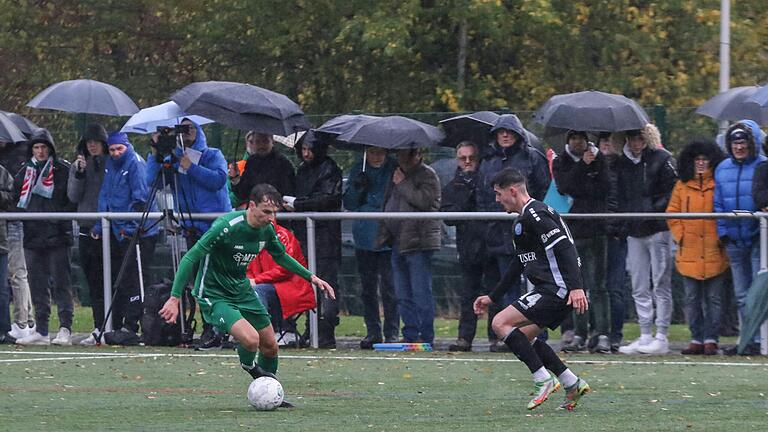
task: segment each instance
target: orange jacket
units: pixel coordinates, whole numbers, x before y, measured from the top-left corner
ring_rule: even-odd
[[[682,275],[699,280],[709,279],[722,273],[728,268],[728,260],[723,247],[720,246],[717,235],[716,220],[712,219],[703,220],[699,219],[668,219],[667,222],[674,240],[678,247],[676,257],[676,267]],[[679,180],[675,185],[666,211],[672,213],[709,213],[713,212],[714,189],[715,185],[711,170],[684,183]]]
[[[262,250],[251,262],[247,269],[247,277],[254,280],[256,284],[269,283],[275,286],[282,310],[283,319],[316,307],[316,301],[313,288],[309,282],[297,275],[290,272],[277,264],[266,250]],[[307,263],[297,239],[291,231],[274,223],[279,240],[286,248],[286,253],[306,267]]]

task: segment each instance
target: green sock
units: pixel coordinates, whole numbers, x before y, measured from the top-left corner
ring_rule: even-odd
[[[259,353],[257,359],[257,364],[265,370],[274,374],[277,373],[278,365],[278,356],[273,357],[269,357],[265,356],[261,353]]]
[[[256,357],[256,352],[251,352],[245,349],[242,345],[238,344],[237,347],[237,351],[240,361],[242,365],[249,368],[254,365],[254,361]]]

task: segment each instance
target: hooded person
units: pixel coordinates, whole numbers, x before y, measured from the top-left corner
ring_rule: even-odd
[[[207,141],[203,128],[187,118],[181,120],[181,125],[187,125],[186,132],[181,135],[185,148],[177,147],[173,150],[173,175],[164,180],[174,189],[175,208],[183,214],[198,213],[224,213],[232,210],[227,188],[227,164],[221,150],[207,146]],[[181,222],[184,234],[192,244],[204,234],[211,226],[212,221],[190,221],[184,217]],[[157,180],[163,161],[158,159],[157,148],[152,146],[153,157],[148,157],[147,164],[146,183],[151,188]]]
[[[246,137],[253,140],[252,144],[247,143],[247,147],[252,148],[253,152],[249,155],[242,169],[231,169],[229,174],[232,191],[235,195],[237,206],[247,204],[251,190],[256,185],[264,183],[274,186],[281,195],[295,196],[295,170],[288,158],[275,149],[272,135],[250,131]],[[303,136],[299,141],[307,141]],[[302,155],[298,155],[300,162]]]
[[[57,303],[60,328],[58,334],[53,340],[54,344],[71,345],[71,329],[73,314],[73,299],[70,281],[70,268],[69,249],[73,242],[71,220],[29,220],[24,222],[24,250],[28,273],[28,279],[37,323],[35,332],[18,340],[17,343],[25,345],[48,345],[52,342],[48,334],[48,326],[51,307],[50,300],[52,295]],[[53,212],[73,212],[74,207],[67,196],[67,188],[70,166],[68,162],[57,157],[55,143],[50,133],[45,129],[34,130],[28,143],[28,161],[15,177],[15,192],[17,199],[16,207],[30,213]],[[54,282],[49,289],[49,280]]]
[[[295,182],[295,197],[284,196],[285,208],[290,211],[303,212],[341,212],[342,192],[342,172],[334,160],[328,156],[328,144],[319,140],[310,130],[298,141],[294,149],[302,162],[297,170]],[[317,275],[328,282],[336,288],[341,257],[341,222],[338,220],[316,221],[316,241]],[[320,348],[335,347],[335,328],[338,324],[338,304],[335,299],[322,298],[318,327]],[[301,220],[293,224],[293,229],[307,257],[307,237],[305,220]]]
[[[729,127],[725,135],[726,153],[730,156],[717,166],[714,176],[715,180],[714,212],[755,211],[759,209],[753,199],[753,178],[759,165],[768,159],[759,153],[759,147],[764,135],[751,121],[740,121]],[[743,318],[749,289],[760,267],[759,223],[757,219],[718,219],[717,224],[717,234],[729,258],[733,280],[734,292],[741,322]],[[752,350],[757,349],[757,338],[748,348]]]
[[[111,265],[115,277],[123,261],[127,260],[124,276],[119,285],[113,287],[116,293],[113,309],[113,326],[120,331],[138,332],[138,325],[142,310],[141,306],[139,272],[136,260],[136,249],[131,246],[131,239],[138,234],[137,243],[140,248],[144,279],[148,279],[146,263],[151,262],[158,230],[157,225],[152,221],[144,221],[145,226],[140,226],[140,220],[111,220],[110,233],[102,233],[101,224],[94,224],[91,234],[93,239],[99,239],[103,235],[111,235]],[[98,212],[142,212],[155,209],[148,209],[149,189],[146,182],[145,171],[146,164],[142,157],[136,153],[126,134],[122,132],[114,132],[109,135],[107,140],[109,155],[105,165],[105,173],[98,203]]]
[[[70,168],[67,190],[67,195],[71,202],[77,205],[77,212],[96,212],[98,208],[98,200],[105,171],[105,165],[108,151],[107,146],[107,133],[103,126],[96,124],[88,124],[77,146],[77,158]],[[104,316],[102,245],[99,240],[93,239],[90,235],[92,228],[98,221],[92,220],[79,220],[78,249],[81,267],[85,275],[88,286],[92,309],[92,313],[95,329],[101,328]],[[89,337],[81,341],[81,345],[94,345],[96,342],[92,333]]]

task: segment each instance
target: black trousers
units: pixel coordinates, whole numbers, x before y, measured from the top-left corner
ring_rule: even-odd
[[[112,260],[113,293],[116,291],[112,314],[113,322],[113,328],[117,330],[124,327],[138,334],[139,324],[143,311],[140,293],[139,277],[135,246],[129,250],[130,240],[126,238],[119,242],[112,233]],[[156,236],[140,238],[139,242],[141,253],[142,272],[144,277],[145,287],[150,279],[147,273],[148,263],[152,261],[156,242]],[[113,286],[121,265],[124,260],[126,261],[126,269],[119,286]]]
[[[82,269],[85,275],[91,301],[94,328],[101,328],[104,321],[104,309],[103,264],[102,241],[99,239],[93,239],[87,232],[83,233],[79,234],[79,256]]]
[[[478,316],[474,313],[473,305],[475,300],[478,296],[486,294],[489,290],[487,287],[494,281],[499,279],[497,266],[495,260],[483,259],[484,260],[472,261],[466,260],[460,261],[463,283],[459,291],[460,297],[460,311],[459,320],[458,337],[472,343],[476,333]],[[491,327],[493,317],[501,309],[494,304],[492,310],[489,314],[487,329],[488,340],[494,340],[497,338]]]
[[[70,249],[67,245],[44,249],[25,248],[25,256],[28,272],[28,279],[35,312],[35,318],[38,332],[44,335],[48,334],[48,326],[51,307],[51,294],[57,306],[60,326],[71,330],[73,317],[74,305],[70,275]]]
[[[380,317],[379,298],[380,293],[384,316],[383,329],[384,339],[397,338],[399,333],[399,316],[392,278],[391,251],[371,251],[359,249],[355,249],[357,266],[361,284],[361,298],[364,310],[364,319],[368,335],[379,340],[382,336],[382,325]]]

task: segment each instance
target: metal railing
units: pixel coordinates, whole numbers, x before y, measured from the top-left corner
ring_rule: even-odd
[[[316,269],[316,254],[315,221],[324,220],[457,220],[514,220],[518,215],[499,212],[421,212],[417,213],[351,212],[297,213],[283,212],[278,214],[278,220],[305,220],[307,227],[307,257],[309,270],[314,273]],[[702,219],[758,219],[760,224],[760,273],[768,271],[768,212],[735,211],[730,213],[604,213],[582,214],[563,214],[563,219],[598,219],[602,220],[619,219],[627,220]],[[103,234],[110,233],[111,220],[141,220],[142,213],[83,213],[69,212],[67,213],[0,213],[0,220],[37,220],[41,221],[62,220],[100,220]],[[103,266],[104,310],[110,310],[112,295],[112,280],[110,235],[102,235]],[[310,342],[312,347],[318,348],[317,315],[313,309],[310,313]],[[768,320],[761,327],[761,354],[768,354]],[[189,219],[200,220],[214,220],[224,213],[189,214]],[[153,212],[148,215],[149,221],[161,219],[165,214],[161,212]],[[107,331],[112,329],[111,316],[106,325]],[[317,288],[313,287],[318,297]]]

